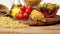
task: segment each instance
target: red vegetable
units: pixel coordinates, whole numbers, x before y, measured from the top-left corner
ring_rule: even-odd
[[[26,12],[21,10],[19,13],[24,14],[22,13]]]
[[[30,9],[26,9],[26,11],[25,12],[29,14],[31,13],[31,10]]]
[[[24,13],[23,16],[24,14],[24,18],[28,18],[29,17],[28,13]]]
[[[56,15],[57,11],[55,11],[55,12],[49,15],[50,14],[44,13],[44,15],[47,19],[48,18],[54,17]]]
[[[32,11],[33,7],[32,9],[32,6],[28,6],[27,9]]]
[[[23,18],[23,14],[17,13],[16,16],[17,19],[22,19]]]
[[[21,11],[25,11],[26,10],[26,6],[22,6],[20,7]]]

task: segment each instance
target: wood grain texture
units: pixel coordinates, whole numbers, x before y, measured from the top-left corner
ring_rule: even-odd
[[[20,22],[31,25],[40,25],[38,26],[44,25],[48,25],[55,24],[60,22],[60,16],[56,16],[52,18],[46,18],[46,22],[36,21],[34,21],[30,19],[25,19],[19,20]]]
[[[0,34],[60,34],[60,24],[56,24],[58,25],[45,26],[31,26],[27,28],[19,28],[15,29],[5,28],[0,28]]]

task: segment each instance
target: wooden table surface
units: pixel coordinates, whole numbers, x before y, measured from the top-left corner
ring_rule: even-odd
[[[0,34],[60,34],[60,24],[56,24],[58,25],[45,26],[33,26],[26,28],[20,28],[16,29],[4,28],[0,28]]]

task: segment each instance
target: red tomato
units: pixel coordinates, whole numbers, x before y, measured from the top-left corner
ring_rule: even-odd
[[[31,7],[33,6],[31,6],[26,7],[30,10],[34,9]]]
[[[25,6],[21,6],[20,10],[21,9],[23,11],[27,10],[26,9],[26,7]]]
[[[21,10],[19,13],[24,14],[22,13],[26,12]]]
[[[27,9],[26,8],[26,13],[30,14],[31,12],[31,10]]]
[[[24,13],[23,16],[24,14],[24,18],[28,18],[29,17],[28,13]]]
[[[23,14],[17,13],[16,16],[17,19],[22,19],[23,18]]]

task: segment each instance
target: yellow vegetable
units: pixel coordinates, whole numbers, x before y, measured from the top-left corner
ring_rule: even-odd
[[[40,12],[37,11],[39,10],[34,10],[32,11],[30,16],[32,20],[37,21],[38,20],[39,21],[46,22],[46,21],[43,14]]]
[[[17,12],[18,14],[20,12],[20,8],[19,7],[15,7],[11,10],[11,14],[14,18]]]

